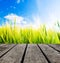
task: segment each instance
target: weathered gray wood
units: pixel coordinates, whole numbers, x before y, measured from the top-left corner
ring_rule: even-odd
[[[9,45],[11,44],[8,45],[6,44],[1,44],[3,45],[0,45],[0,57],[3,55],[9,50],[13,47],[16,45],[14,44]]]
[[[24,51],[26,45],[18,45],[16,46],[5,55],[1,58],[0,59],[0,63],[20,63],[21,60],[23,55]]]
[[[29,44],[27,49],[24,61],[24,63],[49,63],[47,61],[39,49],[37,45],[33,44]]]
[[[39,45],[43,51],[46,55],[48,59],[49,59],[51,63],[60,63],[60,56],[59,52],[58,52],[52,48],[47,45],[43,45],[41,44]]]
[[[1,52],[7,48],[5,48],[3,47],[7,44],[0,44],[0,52]]]
[[[16,45],[14,44],[9,45],[11,44],[8,45],[6,44],[2,45],[0,47],[0,59],[1,57],[2,56],[12,48]]]
[[[51,46],[51,47],[59,52],[60,52],[60,45],[58,44],[54,45],[50,44],[48,45]]]
[[[14,46],[14,44],[9,45],[11,44],[7,45],[8,44],[1,44],[0,47],[0,52],[2,52],[12,46]]]
[[[0,46],[3,46],[7,44],[5,44],[0,44]]]
[[[0,52],[6,49],[3,47],[7,44],[0,44]]]

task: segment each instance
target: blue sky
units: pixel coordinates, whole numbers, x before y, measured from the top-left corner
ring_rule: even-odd
[[[20,25],[27,26],[34,25],[32,26],[37,27],[42,24],[46,24],[47,28],[51,28],[55,26],[54,25],[57,21],[57,19],[60,23],[60,0],[0,0],[0,25],[9,21],[12,21],[13,22],[16,17],[16,23]]]

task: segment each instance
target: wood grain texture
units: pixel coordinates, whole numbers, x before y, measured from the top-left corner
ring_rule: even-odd
[[[58,52],[52,48],[47,45],[40,44],[39,46],[40,46],[42,50],[46,55],[48,59],[49,59],[51,63],[60,63],[60,56],[59,52]]]
[[[26,47],[26,44],[17,44],[17,45],[16,44],[9,44],[7,45],[7,44],[2,44],[0,45],[0,63],[22,63],[21,61],[23,61],[23,63],[60,63],[60,52],[57,51],[57,50],[59,50],[60,51],[60,45],[52,45],[52,44],[49,44],[50,46],[47,45],[45,44],[38,44],[39,45],[39,47],[37,46],[37,44],[28,44],[28,46]],[[24,61],[23,61],[23,58],[24,58]],[[52,46],[51,48],[50,46]],[[57,49],[56,51],[55,49]],[[25,54],[24,54],[25,51]],[[54,48],[56,48],[54,49]],[[4,55],[2,56],[2,55]],[[49,59],[47,60],[47,59]],[[48,61],[48,60],[50,60]],[[25,50],[26,49],[26,50]],[[8,52],[7,51],[8,51]],[[49,62],[50,61],[50,62]]]
[[[56,50],[56,51],[60,52],[60,44],[52,45],[51,43],[49,46]]]
[[[31,44],[29,44],[27,49],[24,61],[24,63],[49,63],[47,61],[39,49],[37,45]]]
[[[7,45],[8,44],[3,44],[1,45],[0,46],[0,58],[11,49],[15,46],[15,44],[11,44]]]
[[[1,58],[0,59],[0,63],[20,63],[21,60],[23,55],[24,51],[26,45],[25,44],[23,45],[18,45],[16,46],[5,55]]]

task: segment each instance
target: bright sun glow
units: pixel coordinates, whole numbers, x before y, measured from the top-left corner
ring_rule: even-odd
[[[55,25],[55,24],[57,20],[57,18],[53,15],[50,14],[48,20],[51,20],[47,22],[47,21],[44,23],[42,23],[40,16],[36,15],[38,16],[33,16],[35,15],[32,16],[33,20],[33,24],[32,22],[30,23],[28,23],[27,19],[26,21],[24,17],[18,16],[15,14],[10,14],[6,16],[3,18],[9,19],[7,20],[11,21],[13,24],[16,19],[16,26],[24,28],[27,27],[27,28],[31,27],[35,29],[37,29],[41,26],[39,25],[45,24],[47,29],[51,29],[56,30],[56,27],[58,31],[58,29]],[[23,25],[21,25],[22,22]],[[14,24],[11,25],[14,26]],[[6,22],[7,22],[7,21],[6,20]]]

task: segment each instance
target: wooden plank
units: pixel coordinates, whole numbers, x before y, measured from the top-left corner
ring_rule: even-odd
[[[60,52],[60,45],[59,44],[53,45],[54,44],[50,44],[48,45],[57,51]]]
[[[0,44],[0,52],[1,52],[6,49],[3,47],[7,44]]]
[[[11,49],[16,45],[14,44],[10,44],[12,45],[8,44],[10,45],[5,44],[3,45],[1,45],[0,48],[0,58],[5,54]]]
[[[37,46],[38,45],[33,44],[29,44],[27,49],[24,61],[24,63],[49,63],[47,61]]]
[[[26,46],[25,44],[21,45],[18,45],[16,46],[5,55],[1,58],[0,59],[0,63],[20,63],[21,60],[24,52],[24,50]]]
[[[0,44],[0,46],[3,46],[7,44],[5,44]]]
[[[0,45],[0,52],[2,52],[12,46],[14,46],[14,44],[10,45],[9,43],[9,45],[5,44],[1,44],[3,45]]]
[[[43,45],[41,44],[39,45],[42,50],[48,59],[49,59],[50,63],[60,63],[60,56],[59,52],[58,52],[52,48],[47,45]]]

